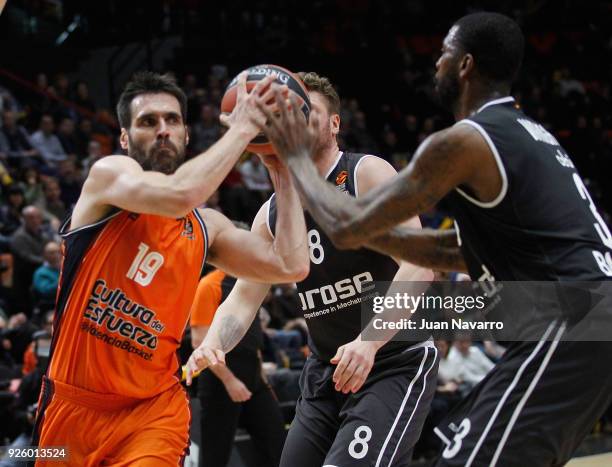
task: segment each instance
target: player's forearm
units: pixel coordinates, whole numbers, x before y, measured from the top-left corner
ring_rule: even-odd
[[[183,194],[186,198],[186,202],[190,209],[196,208],[203,203],[214,193],[241,156],[250,140],[249,136],[239,129],[235,128],[230,128],[221,139],[205,152],[181,165],[171,177],[170,185]]]
[[[239,343],[246,333],[252,320],[249,321],[248,318],[238,313],[232,312],[226,306],[224,311],[223,304],[217,312],[209,330],[201,345],[202,346],[217,349],[228,352],[232,349]]]
[[[422,267],[447,272],[468,272],[462,253],[457,243],[456,230],[413,229],[399,226],[367,242],[367,247],[380,253],[392,256]]]
[[[255,284],[239,280],[234,287],[227,299],[219,306],[208,331],[201,345],[228,352],[240,342],[256,317],[262,302],[269,289],[269,285]]]
[[[213,365],[209,367],[209,368],[217,378],[225,384],[226,383],[237,378],[229,368],[225,365]]]
[[[289,172],[282,170],[270,174],[275,189],[277,213],[273,246],[274,253],[279,259],[288,281],[301,281],[309,272],[309,257],[305,221],[303,211],[298,194],[292,182]]]

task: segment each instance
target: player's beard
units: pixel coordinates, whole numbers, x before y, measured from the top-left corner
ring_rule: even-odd
[[[158,139],[147,151],[143,146],[135,143],[128,134],[129,144],[129,155],[137,161],[141,165],[144,170],[148,170],[161,172],[165,174],[171,174],[175,172],[178,167],[182,164],[185,158],[185,146],[183,143],[179,149],[175,144],[168,140],[162,140]]]
[[[453,111],[459,99],[460,91],[458,76],[450,71],[438,79],[434,78],[435,84],[435,94],[441,106],[449,111]]]
[[[315,142],[313,150],[313,156],[316,158],[325,154],[327,150],[335,145],[335,139],[332,133],[329,121],[320,127],[318,132],[318,136]]]

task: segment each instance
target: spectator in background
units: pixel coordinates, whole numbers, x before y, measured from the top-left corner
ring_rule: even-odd
[[[24,224],[16,230],[11,237],[10,242],[11,251],[14,256],[14,282],[15,300],[17,304],[29,310],[29,290],[31,285],[34,272],[37,268],[43,264],[43,253],[45,245],[50,241],[53,240],[52,236],[43,229],[43,216],[40,210],[34,206],[26,206],[22,212]]]
[[[93,139],[93,125],[91,120],[87,118],[83,118],[79,123],[75,134],[76,138],[77,146],[77,154],[87,154],[89,142]]]
[[[40,173],[38,171],[35,167],[27,167],[22,171],[21,182],[24,189],[25,203],[27,205],[34,205],[38,207],[44,207],[44,196]]]
[[[494,366],[494,365],[478,347],[474,345],[469,337],[461,337],[455,341],[448,354],[448,357],[444,365],[445,369],[442,371],[442,360],[440,363],[440,370],[445,376],[441,376],[448,381],[454,381],[460,384],[461,393],[465,394],[471,390],[475,385],[479,383]]]
[[[192,126],[191,133],[191,144],[196,154],[203,152],[209,148],[215,142],[220,138],[221,130],[218,121],[218,115],[214,108],[210,104],[205,104],[201,106],[200,119]]]
[[[56,100],[50,101],[50,106],[49,111],[55,118],[60,119],[67,117],[75,120],[77,116],[75,110],[66,105],[63,101],[71,101],[70,88],[70,83],[68,78],[65,73],[58,73],[56,76],[55,81],[52,87],[48,88],[49,92],[59,98],[61,100]]]
[[[377,146],[367,127],[366,116],[363,111],[359,110],[354,113],[350,133],[346,134],[345,141],[350,148],[354,148],[355,152],[360,152],[367,151],[370,153],[378,153]]]
[[[53,167],[60,162],[66,160],[66,154],[61,144],[59,139],[54,133],[54,125],[53,116],[46,114],[41,117],[39,128],[31,137],[31,142],[38,150],[47,164]]]
[[[248,159],[241,164],[238,169],[242,177],[242,180],[245,186],[251,193],[250,200],[255,207],[255,213],[259,207],[271,194],[272,190],[272,186],[269,179],[268,172],[261,160],[256,154],[251,154]],[[251,205],[250,210],[254,210],[253,209]]]
[[[213,209],[219,212],[223,213],[223,211],[219,203],[220,201],[219,190],[215,190],[213,193],[202,207],[203,208],[208,208]],[[233,223],[238,224],[238,221]]]
[[[0,381],[5,381],[18,376],[18,369],[16,367],[10,352],[10,341],[8,338],[8,325],[9,319],[2,309],[0,312],[0,335],[2,336],[0,339]]]
[[[82,175],[78,169],[77,169],[75,161],[69,159],[61,161],[58,166],[58,175],[61,191],[61,199],[66,207],[68,209],[72,209],[79,197],[81,192],[83,182]]]
[[[414,151],[418,145],[418,120],[416,116],[412,114],[404,115],[403,123],[403,127],[400,132],[401,142],[402,147],[409,149],[410,151]]]
[[[52,240],[45,245],[43,253],[44,263],[35,270],[33,277],[33,290],[35,294],[35,298],[39,301],[49,304],[53,303],[57,290],[60,272],[61,258],[60,244]]]
[[[83,172],[84,177],[86,177],[90,170],[92,165],[98,160],[103,157],[101,146],[99,142],[95,140],[91,140],[88,145],[86,158],[82,160]]]
[[[297,290],[295,284],[280,284],[272,287],[272,299],[267,307],[269,311],[271,320],[270,326],[278,329],[284,327],[287,322],[294,319],[302,317],[301,306]]]
[[[38,330],[24,313],[16,313],[8,318],[6,329],[3,335],[2,345],[9,353],[11,358],[15,365],[12,369],[15,378],[19,377],[21,373],[21,367],[23,363],[24,355],[32,340],[32,335]]]
[[[63,118],[60,123],[57,136],[65,153],[72,156],[76,156],[78,159],[82,159],[84,157],[84,153],[79,153],[77,148],[78,144],[75,134],[75,124],[73,120],[69,118]]]
[[[5,235],[11,235],[22,225],[22,211],[26,205],[23,189],[18,184],[13,184],[7,188],[7,204],[0,206],[0,234]]]
[[[63,220],[67,214],[67,210],[65,205],[61,198],[61,188],[56,178],[48,178],[44,184],[44,210],[59,220]]]
[[[76,85],[76,89],[74,101],[76,105],[89,111],[95,114],[96,110],[96,107],[93,101],[91,100],[88,87],[86,83],[82,81],[78,81]]]
[[[36,344],[37,344],[35,339],[27,348],[24,354],[23,360],[22,373],[24,376],[31,373],[40,363],[44,363],[39,360],[39,353],[37,353]],[[47,309],[42,316],[41,330],[36,333],[33,337],[37,334],[45,334],[51,337],[52,332],[54,313],[54,309]]]
[[[6,153],[8,162],[19,167],[23,166],[23,161],[30,158],[39,158],[40,154],[38,150],[33,147],[27,132],[23,127],[17,124],[17,119],[15,113],[9,110],[4,110],[2,120],[3,124],[1,130],[3,137],[0,142],[4,147],[0,147],[0,151]]]

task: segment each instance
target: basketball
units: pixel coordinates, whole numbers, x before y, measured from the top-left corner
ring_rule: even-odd
[[[272,74],[276,75],[275,82],[282,85],[286,85],[293,92],[297,98],[302,111],[308,120],[311,104],[308,96],[308,92],[300,78],[295,74],[285,68],[276,65],[264,64],[254,66],[247,69],[247,91],[250,91],[255,85],[259,81],[267,76]],[[232,79],[227,88],[221,102],[221,113],[231,113],[236,103],[238,76],[239,78],[240,73]],[[274,154],[274,149],[272,145],[262,133],[261,133],[253,139],[247,147],[247,150],[262,155],[267,155]]]

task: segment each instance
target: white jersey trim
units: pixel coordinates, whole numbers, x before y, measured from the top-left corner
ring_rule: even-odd
[[[266,209],[266,224],[268,231],[270,234],[273,239],[274,235],[271,228],[270,221],[270,216],[271,202],[273,198],[275,195],[275,193],[273,193],[270,198],[266,201],[267,206]]]
[[[492,100],[486,103],[477,110],[476,113],[478,113],[490,106],[495,105],[513,102],[515,101],[514,97],[510,96],[505,97]]]
[[[335,169],[339,163],[341,158],[343,154],[343,151],[339,151],[338,155],[334,162],[327,172],[324,178],[327,180],[327,179]]]
[[[457,187],[454,189],[469,201],[482,208],[492,208],[498,205],[504,198],[508,189],[508,180],[506,171],[498,151],[495,145],[486,131],[480,124],[468,119],[463,119],[456,123],[456,125],[463,124],[470,125],[478,131],[487,143],[495,159],[502,181],[502,186],[500,192],[495,199],[489,202],[483,202],[474,198],[461,189]]]
[[[367,159],[368,158],[374,157],[382,161],[392,167],[394,167],[385,160],[378,156],[370,154],[366,154],[359,160],[355,166],[353,174],[354,185],[355,189],[355,197],[359,196],[358,180],[357,173],[358,169],[363,160]]]
[[[403,438],[419,406],[422,397],[425,392],[427,385],[427,378],[432,369],[434,368],[438,360],[438,351],[434,345],[432,349],[434,354],[432,363],[424,375],[423,380],[423,386],[414,407],[409,419],[408,419],[397,443],[394,451],[391,457],[388,465],[391,467],[394,459],[397,453]],[[428,347],[424,349],[427,354],[429,348]]]
[[[407,403],[410,398],[414,385],[423,374],[423,386],[420,394],[408,420],[395,446],[394,450],[387,465],[391,465],[396,454],[401,440],[417,409],[418,405],[427,385],[427,376],[436,363],[437,359],[437,350],[434,346],[432,350],[434,356],[433,361],[424,374],[424,368],[428,357],[430,348],[425,346],[422,360],[416,374],[409,384],[397,414],[382,446],[376,462],[375,467],[381,467],[384,455],[388,447],[390,447],[390,441],[398,426],[400,419],[404,412]]]
[[[117,211],[110,214],[91,224],[84,225],[80,227],[71,230],[67,230],[70,223],[72,219],[72,215],[69,216],[62,225],[59,230],[59,234],[61,238],[66,238],[76,233],[92,228],[96,227],[106,222],[120,214],[124,210],[118,209]]]
[[[203,234],[204,242],[204,251],[200,274],[204,273],[204,267],[205,267],[208,255],[208,246],[209,244],[208,233],[203,217],[198,210],[199,209],[194,209],[193,212],[200,226],[201,230]]]

